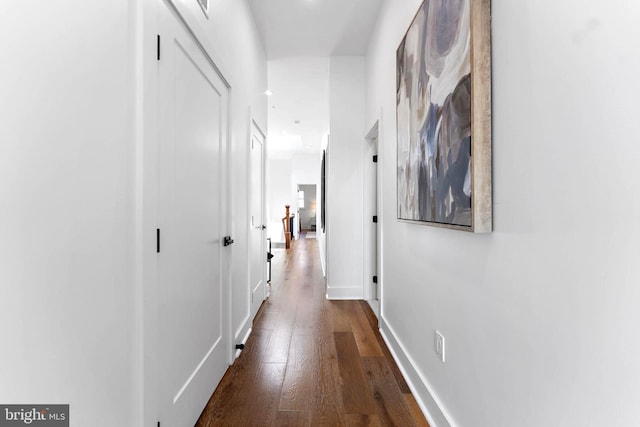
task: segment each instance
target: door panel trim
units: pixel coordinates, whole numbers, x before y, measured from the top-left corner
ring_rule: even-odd
[[[208,360],[211,355],[222,339],[220,336],[211,347],[207,353],[192,373],[176,395],[173,399],[174,406],[182,396],[195,377],[204,365]]]

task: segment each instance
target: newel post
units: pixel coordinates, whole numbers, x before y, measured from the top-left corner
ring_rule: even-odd
[[[285,245],[286,249],[290,249],[291,243],[290,217],[290,205],[285,205],[286,211],[285,218],[283,218],[283,225],[285,237]]]

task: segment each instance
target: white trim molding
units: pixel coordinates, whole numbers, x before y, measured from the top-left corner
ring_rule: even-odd
[[[237,344],[242,344],[242,345],[246,344],[247,341],[249,337],[252,332],[252,328],[249,328],[243,338],[241,342],[237,342],[237,337],[234,346]],[[234,357],[234,361],[239,357],[242,351],[241,349],[235,349]]]
[[[450,416],[445,409],[425,377],[415,367],[417,366],[396,335],[393,330],[381,315],[380,322],[380,332],[391,353],[406,381],[418,404],[425,415],[431,427],[457,427]]]
[[[362,287],[352,288],[332,288],[328,286],[326,292],[326,298],[329,300],[363,300],[364,298],[363,291]]]

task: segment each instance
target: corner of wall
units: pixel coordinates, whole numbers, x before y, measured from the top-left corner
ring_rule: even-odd
[[[380,319],[380,332],[391,353],[421,409],[425,415],[431,427],[456,427],[455,423],[451,421],[451,417],[447,413],[442,406],[437,396],[426,378],[418,371],[417,366],[391,327],[382,316]]]

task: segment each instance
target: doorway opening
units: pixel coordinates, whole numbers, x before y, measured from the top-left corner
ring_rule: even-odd
[[[377,121],[367,135],[365,141],[365,176],[364,197],[365,201],[364,210],[364,217],[371,220],[365,222],[364,252],[365,256],[365,297],[374,312],[379,319],[381,304],[381,256],[381,244],[380,227],[381,219],[380,198],[379,159],[379,133]]]
[[[317,220],[317,184],[297,184],[297,205],[299,238],[316,238]]]

